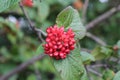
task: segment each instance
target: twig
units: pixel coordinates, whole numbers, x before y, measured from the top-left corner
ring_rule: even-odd
[[[46,38],[47,34],[48,33],[46,33],[40,29],[37,29],[36,27],[36,31],[41,32],[43,36],[45,36]]]
[[[94,35],[88,32],[87,32],[86,36],[92,39],[98,43],[99,44],[103,46],[106,46],[106,43],[102,40]]]
[[[104,64],[96,64],[94,65],[89,66],[92,68],[102,67],[106,67],[108,65]]]
[[[84,6],[83,7],[82,16],[84,23],[86,20],[86,14],[89,3],[89,0],[85,0]]]
[[[119,11],[120,11],[120,5],[116,6],[118,7],[114,7],[105,13],[101,15],[86,25],[86,28],[87,30],[94,27],[94,26],[103,21],[111,16],[115,13]]]
[[[39,40],[42,41],[43,41],[41,36],[40,35],[41,33],[37,31],[35,27],[28,16],[27,13],[24,8],[22,3],[20,2],[19,1],[19,5],[27,20],[29,24],[31,29],[35,32],[38,37]]]
[[[85,51],[86,52],[91,53],[91,50],[85,48],[81,48],[81,51]]]
[[[103,77],[101,76],[103,75],[98,72],[88,67],[87,66],[87,70],[90,72],[91,72],[100,77]]]
[[[41,75],[38,68],[34,65],[36,77],[37,80],[42,80],[41,77]]]
[[[87,68],[87,66],[85,66],[86,71],[87,73],[87,77],[88,75],[89,80],[93,80],[93,78],[91,77]]]
[[[35,62],[44,58],[45,56],[45,54],[37,56],[36,56],[26,62],[23,63],[13,70],[7,74],[3,76],[1,76],[0,80],[7,80],[15,74],[16,74],[22,71],[27,68],[27,67]]]

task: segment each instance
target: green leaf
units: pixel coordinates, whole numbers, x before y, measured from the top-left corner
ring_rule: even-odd
[[[120,50],[118,50],[118,56],[120,56]]]
[[[118,48],[120,49],[120,39],[117,43]]]
[[[0,63],[0,73],[2,74],[6,74],[10,71],[16,67],[16,65],[12,63],[8,63],[4,64],[5,63]]]
[[[71,23],[72,23],[73,17],[74,12],[72,7],[68,6],[70,7],[68,7],[61,12],[57,17],[56,22],[58,26],[64,26],[66,28],[67,26],[68,28]]]
[[[41,2],[43,3],[39,3],[38,12],[38,17],[39,15],[38,20],[41,20],[39,21],[44,22],[49,14],[49,5],[48,7],[47,3],[43,2],[45,3]]]
[[[44,0],[41,2],[45,2],[49,4],[50,5],[54,4],[58,2],[58,0]]]
[[[54,64],[56,69],[57,69],[60,74],[62,78],[62,80],[88,80],[87,77],[86,72],[81,60],[80,56],[79,52],[80,54],[80,50],[76,48],[73,52],[72,50],[71,52],[67,57],[66,59],[60,60],[54,60]]]
[[[81,39],[86,35],[86,29],[83,25],[79,16],[79,15],[78,11],[74,9],[73,19],[71,24],[70,25],[70,26],[73,30],[75,33],[75,37]]]
[[[17,74],[11,77],[10,78],[9,80],[17,80],[18,76]]]
[[[10,41],[12,44],[16,44],[16,37],[14,35],[8,34],[7,36]]]
[[[7,59],[8,57],[8,59],[11,58],[11,54],[9,52],[6,47],[1,47],[0,49],[1,55]]]
[[[19,2],[21,0],[0,0],[0,12],[1,12],[5,10],[11,6]]]
[[[36,80],[36,75],[32,74],[28,76],[27,79],[28,80]]]
[[[113,79],[114,80],[120,80],[120,70],[119,73],[118,71]]]
[[[117,43],[118,49],[118,56],[120,56],[120,39]]]
[[[71,28],[72,28],[75,33],[76,37],[75,35],[75,38],[80,39],[81,39],[85,36],[86,32],[86,30],[82,23],[80,18],[79,15],[78,11],[73,8],[70,6],[68,7],[61,12],[57,17],[56,21],[57,25],[61,27],[62,26],[64,26],[66,29]]]
[[[95,57],[94,59],[93,55],[90,54],[90,53],[84,51],[80,52],[80,53],[82,61],[84,64],[88,64],[92,61],[95,61]]]
[[[113,80],[113,78],[115,74],[113,71],[108,69],[109,70],[104,71],[103,75],[103,79],[106,80]]]
[[[94,59],[98,60],[105,59],[110,57],[111,56],[113,52],[111,48],[103,46],[102,47],[98,46],[90,53],[96,58]]]
[[[37,55],[44,53],[44,50],[42,44],[37,48],[36,53],[37,54],[39,54]]]
[[[72,4],[75,0],[57,0],[60,4],[64,6]]]

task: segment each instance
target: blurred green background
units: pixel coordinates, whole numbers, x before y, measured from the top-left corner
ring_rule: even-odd
[[[37,37],[34,33],[30,28],[21,10],[18,5],[14,5],[14,6],[0,14],[0,76],[1,76],[7,73],[13,69],[20,64],[30,59],[34,56],[40,54],[35,52],[37,48],[41,43],[37,38]],[[55,24],[55,21],[57,16],[62,10],[68,6],[72,6],[78,10],[81,17],[82,17],[82,11],[84,3],[84,0],[74,1],[76,0],[34,0],[34,6],[31,8],[25,7],[26,11],[27,11],[30,18],[33,22],[33,23],[36,27],[41,29],[45,31],[47,27],[48,27]],[[20,73],[15,75],[8,80],[39,80],[38,77],[41,77],[41,80],[61,80],[58,75],[52,64],[47,57],[46,59],[41,60],[30,66],[26,69]],[[116,44],[119,39],[120,41],[120,26],[119,28],[120,20],[120,12],[118,12],[102,22],[96,25],[96,27],[89,30],[89,31],[103,40],[107,43],[107,44],[112,46]],[[83,24],[85,25],[100,15],[109,10],[113,7],[118,6],[120,2],[119,0],[90,0],[89,3],[87,11],[86,20]],[[81,45],[81,47],[89,49],[91,49],[95,48],[98,44],[91,39],[87,37],[85,37],[80,41]],[[99,79],[97,80],[105,80],[100,77],[93,74],[91,74],[93,80]],[[99,70],[103,73],[106,72],[102,69]],[[115,65],[120,69],[120,64],[119,66]],[[112,71],[110,71],[111,73],[112,75]],[[107,79],[110,80],[112,79]]]

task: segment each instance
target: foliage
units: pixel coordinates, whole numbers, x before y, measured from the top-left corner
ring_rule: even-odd
[[[83,66],[82,62],[80,58],[79,51],[81,50],[78,49],[76,49],[69,54],[71,55],[67,55],[69,56],[64,60],[60,60],[58,61],[54,60],[54,64],[56,68],[59,72],[63,80],[74,80],[72,79],[81,80],[88,80],[87,77],[86,72]]]
[[[93,61],[95,61],[95,57],[89,53],[84,51],[81,51],[80,53],[82,61],[84,64],[88,64]]]
[[[0,0],[0,6],[1,4],[0,11],[1,12],[5,10],[11,6],[19,2],[19,0]]]
[[[56,24],[59,26],[64,26],[67,31],[68,28],[72,28],[76,35],[75,37],[76,39],[76,46],[75,50],[70,53],[65,60],[55,60],[48,57],[46,57],[43,59],[34,63],[34,64],[29,66],[24,70],[10,78],[9,80],[37,80],[37,76],[41,76],[42,80],[88,80],[89,76],[94,80],[119,80],[120,78],[120,63],[119,59],[120,57],[120,28],[118,28],[119,22],[120,14],[119,12],[113,15],[108,19],[103,21],[96,25],[96,27],[88,31],[94,34],[98,37],[104,40],[107,44],[106,46],[102,46],[97,44],[97,43],[85,36],[86,34],[86,30],[84,25],[85,25],[100,15],[107,11],[112,7],[115,7],[112,5],[112,1],[104,2],[106,3],[101,3],[100,0],[95,0],[97,1],[90,0],[88,8],[85,22],[82,18],[82,6],[76,9],[73,8],[77,5],[73,4],[76,1],[72,0],[33,0],[34,5],[30,8],[31,7],[25,7],[27,14],[30,18],[35,26],[39,29],[45,31],[47,27]],[[0,77],[8,73],[12,70],[14,69],[22,63],[26,62],[27,61],[34,57],[32,56],[37,56],[43,54],[44,52],[42,45],[43,43],[37,39],[37,37],[34,32],[30,27],[29,24],[24,16],[24,15],[19,6],[18,2],[20,2],[20,0],[0,0],[0,6],[1,4],[0,11]],[[82,49],[83,47],[91,50],[90,51],[83,51]],[[92,70],[86,69],[88,65],[89,67],[97,72],[90,71]],[[77,4],[83,4],[84,0],[80,0]],[[117,46],[115,49],[113,47],[114,45]],[[81,48],[77,46],[81,44]],[[46,38],[42,35],[43,39],[45,39]],[[100,67],[96,67],[100,64],[101,64]],[[116,0],[116,2],[116,7],[118,4]],[[41,73],[36,73],[36,71],[40,72]]]
[[[66,28],[72,28],[75,33],[76,37],[77,38],[82,39],[85,35],[86,31],[85,28],[82,23],[79,17],[79,15],[77,11],[78,10],[76,10],[71,7],[68,7],[62,11],[57,17],[56,23],[58,24],[56,25],[63,26]]]
[[[120,72],[118,71],[113,79],[113,80],[117,80],[120,79]]]

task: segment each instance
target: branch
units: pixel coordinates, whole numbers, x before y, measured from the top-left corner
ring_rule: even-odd
[[[87,70],[92,73],[100,77],[103,77],[101,76],[103,75],[98,72],[94,70],[89,67],[87,67]]]
[[[103,67],[104,67],[104,68],[108,66],[105,64],[97,64],[89,66],[92,68]]]
[[[86,52],[91,53],[91,50],[85,48],[81,48],[81,51],[85,51]]]
[[[102,40],[94,35],[88,32],[87,31],[86,36],[92,39],[99,44],[103,46],[106,46],[106,43]]]
[[[113,15],[115,13],[119,11],[120,11],[120,5],[116,6],[118,7],[114,7],[105,13],[101,15],[86,25],[86,29],[88,30],[88,29],[92,28],[99,23]]]
[[[91,77],[87,68],[87,66],[85,66],[86,72],[89,79],[89,80],[93,80],[93,78]]]
[[[36,56],[24,63],[23,63],[19,66],[7,74],[1,77],[0,80],[7,80],[15,74],[16,74],[22,71],[28,67],[30,65],[34,63],[39,60],[43,59],[45,56],[45,54],[37,56]]]
[[[85,1],[83,8],[83,12],[82,10],[83,14],[82,12],[83,21],[86,21],[86,14],[89,3],[89,0],[85,0]]]
[[[35,73],[37,80],[42,80],[41,75],[38,68],[34,65],[35,71]]]
[[[47,33],[46,33],[40,29],[35,28],[37,29],[36,30],[37,32],[41,32],[44,37],[48,36],[47,35]]]
[[[27,14],[27,13],[24,8],[22,3],[20,2],[19,1],[19,5],[27,20],[29,24],[31,29],[35,32],[38,37],[39,40],[43,41],[41,35],[40,36],[41,32],[38,32],[33,24]]]

